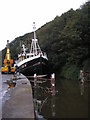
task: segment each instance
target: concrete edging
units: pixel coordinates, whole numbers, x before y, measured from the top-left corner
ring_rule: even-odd
[[[30,82],[26,77],[21,74],[19,77],[20,78],[16,81],[16,85],[15,88],[10,88],[13,90],[8,91],[10,95],[10,99],[6,101],[6,102],[3,108],[2,109],[2,118],[33,118],[33,119],[35,118],[34,113],[34,106],[33,102],[32,89]]]

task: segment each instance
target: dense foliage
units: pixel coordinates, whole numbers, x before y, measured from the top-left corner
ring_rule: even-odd
[[[67,12],[63,14],[60,16],[56,16],[54,20],[44,25],[36,31],[37,33],[37,38],[39,39],[39,43],[41,47],[41,49],[47,53],[48,54],[49,62],[52,67],[52,71],[50,72],[57,72],[63,76],[67,78],[77,78],[78,76],[79,70],[83,68],[85,72],[90,68],[90,47],[90,17],[88,13],[90,13],[90,2],[87,2],[78,9],[74,11],[75,10],[71,9]],[[17,38],[12,42],[10,44],[11,53],[12,57],[16,58],[18,53],[20,52],[20,47],[23,42],[27,45],[28,49],[30,47],[30,43],[32,38],[32,33],[28,33],[23,36],[21,36]]]

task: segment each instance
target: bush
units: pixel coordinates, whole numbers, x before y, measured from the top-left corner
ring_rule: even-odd
[[[79,67],[78,67],[75,65],[65,65],[62,69],[61,76],[65,77],[67,79],[78,79],[79,75],[79,71],[80,71]]]

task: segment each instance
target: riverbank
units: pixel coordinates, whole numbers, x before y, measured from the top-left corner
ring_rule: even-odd
[[[35,115],[34,117],[34,108],[33,103],[32,88],[30,82],[26,77],[21,74],[21,76],[20,74],[16,81],[16,86],[13,88],[9,88],[9,89],[4,97],[4,100],[6,95],[7,97],[7,93],[9,97],[5,102],[5,103],[2,108],[2,118],[30,118],[34,119]],[[7,77],[3,75],[2,80],[3,82],[3,77]],[[7,78],[6,79],[7,81]]]

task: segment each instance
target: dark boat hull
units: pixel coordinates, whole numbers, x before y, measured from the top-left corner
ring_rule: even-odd
[[[40,57],[35,59],[34,59],[23,64],[19,67],[19,72],[25,75],[26,76],[34,76],[35,72],[37,75],[48,75],[48,60],[42,57]]]

